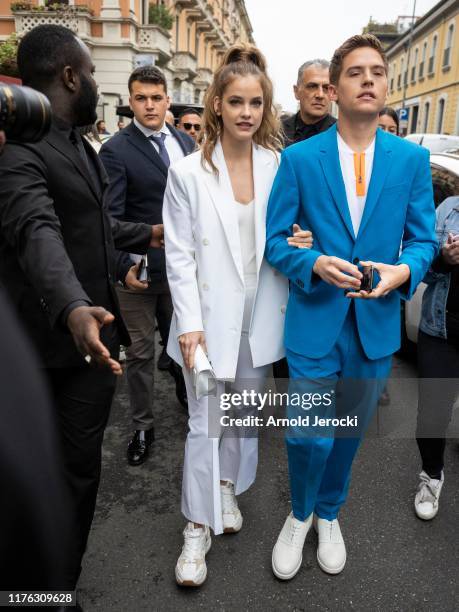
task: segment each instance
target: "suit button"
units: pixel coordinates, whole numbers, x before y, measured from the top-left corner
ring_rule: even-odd
[[[209,244],[209,240],[206,238],[205,237],[202,241],[202,243],[204,246],[208,246]]]
[[[359,262],[360,261],[358,257],[355,257],[353,260],[353,264],[357,265]]]
[[[284,304],[283,306],[281,306],[280,310],[282,311],[280,312],[284,314],[286,311],[286,307]]]
[[[202,288],[202,289],[206,291],[209,290],[209,285],[207,283],[203,283]]]

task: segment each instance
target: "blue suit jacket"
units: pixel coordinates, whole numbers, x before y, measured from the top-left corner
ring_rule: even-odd
[[[106,169],[110,182],[106,197],[111,214],[116,218],[124,221],[141,222],[151,224],[161,224],[163,199],[168,171],[156,150],[141,131],[132,123],[108,140],[101,148],[100,157]],[[150,273],[153,282],[167,281],[164,250],[149,248],[148,254]],[[170,131],[179,143],[185,156],[195,149],[194,139],[170,126]],[[127,254],[119,264],[118,276],[123,280],[132,262]]]
[[[411,277],[405,286],[383,298],[372,300],[355,300],[356,316],[359,336],[368,359],[376,359],[392,354],[400,347],[400,297],[409,300],[428,269],[437,249],[435,233],[435,215],[428,150],[377,129],[373,167],[366,203],[358,235],[354,236],[339,160],[336,125],[325,132],[288,148],[284,151],[268,204],[266,254],[267,261],[291,280],[285,328],[285,343],[287,349],[312,358],[322,357],[330,351],[337,339],[351,303],[343,290],[325,283],[312,271],[316,259],[323,254],[338,257],[354,263],[367,260],[390,264],[405,263],[410,267]],[[286,242],[294,223],[313,232],[314,248],[310,250],[291,247]]]

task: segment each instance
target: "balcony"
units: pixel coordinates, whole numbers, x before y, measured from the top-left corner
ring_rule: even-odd
[[[175,9],[180,10],[186,8],[194,8],[199,6],[199,0],[176,0],[175,5]]]
[[[156,63],[161,66],[168,62],[172,56],[170,45],[170,34],[165,30],[156,25],[145,25],[138,28],[137,39],[137,44],[141,53],[150,53],[156,55]]]
[[[180,78],[187,79],[196,77],[197,73],[197,68],[196,70],[197,62],[195,56],[188,52],[177,52],[173,58],[173,67],[177,77]]]
[[[208,68],[197,68],[197,75],[194,81],[197,88],[203,89],[207,88],[212,82],[213,78],[213,71]]]
[[[20,37],[39,25],[47,24],[60,25],[69,29],[84,40],[91,37],[91,23],[92,15],[89,9],[86,7],[77,8],[65,6],[62,10],[51,11],[47,10],[13,10],[15,25],[15,30],[19,37]]]

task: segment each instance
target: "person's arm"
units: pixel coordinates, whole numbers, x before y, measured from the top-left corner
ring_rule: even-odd
[[[37,294],[43,301],[52,326],[60,322],[60,317],[67,306],[73,302],[83,302],[91,304],[91,300],[80,284],[64,244],[60,222],[55,212],[53,200],[48,191],[46,166],[38,150],[33,146],[14,144],[7,144],[0,159],[0,225],[3,238],[15,252],[21,267]]]
[[[205,347],[204,331],[197,277],[197,269],[195,255],[195,243],[192,231],[192,218],[189,197],[177,171],[172,166],[169,170],[167,185],[164,196],[163,213],[167,274],[177,325],[177,334],[185,363],[190,368],[193,364],[194,351],[198,343]]]
[[[402,242],[402,249],[397,265],[405,264],[409,267],[410,275],[406,283],[397,289],[402,299],[409,300],[414,294],[418,285],[423,279],[437,253],[438,245],[435,233],[435,210],[433,198],[433,191],[428,150],[420,149],[419,154],[419,162],[412,186],[407,209],[405,227]]]
[[[328,283],[341,288],[359,288],[361,274],[356,266],[342,259],[325,255],[313,248],[298,249],[292,244],[290,239],[294,232],[294,225],[299,223],[301,201],[296,177],[289,158],[288,148],[282,155],[280,166],[274,181],[268,205],[265,255],[268,262],[304,292],[308,294],[318,287],[322,280]]]
[[[3,238],[15,252],[20,266],[40,299],[52,327],[61,326],[70,330],[77,349],[84,355],[111,369],[116,374],[121,374],[120,364],[112,359],[106,347],[101,343],[99,334],[101,327],[113,322],[114,316],[102,307],[92,306],[91,300],[80,284],[64,244],[61,225],[54,208],[54,203],[48,191],[46,165],[38,149],[29,145],[11,144],[6,146],[0,161],[0,228]]]

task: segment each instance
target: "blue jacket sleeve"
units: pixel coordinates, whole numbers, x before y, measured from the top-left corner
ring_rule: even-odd
[[[280,166],[274,181],[267,209],[267,227],[265,257],[272,266],[277,269],[293,283],[306,293],[311,293],[321,280],[313,272],[313,267],[316,260],[322,253],[313,249],[300,249],[288,245],[287,238],[292,235],[293,224],[298,222],[301,200],[295,173],[289,158],[289,153],[287,149],[282,155]]]
[[[423,279],[438,251],[438,244],[435,232],[435,212],[432,183],[428,150],[421,149],[419,155],[419,162],[412,186],[406,216],[405,228],[402,243],[402,250],[397,264],[408,264],[411,273],[409,281],[398,290],[402,299],[409,300],[415,292],[418,285]]]

